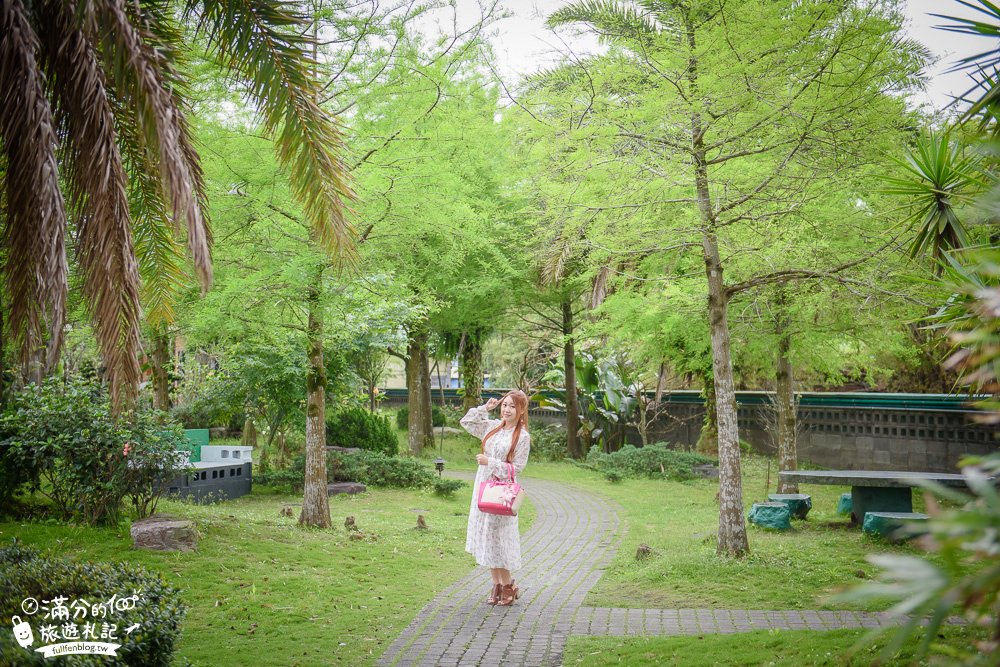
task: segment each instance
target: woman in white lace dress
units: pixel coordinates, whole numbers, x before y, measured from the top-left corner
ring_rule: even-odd
[[[517,476],[526,467],[530,449],[530,438],[526,426],[528,400],[524,392],[515,389],[499,400],[492,398],[484,405],[470,409],[460,422],[468,432],[482,441],[482,451],[476,456],[479,466],[474,484],[467,531],[466,551],[474,556],[478,564],[490,568],[492,584],[487,603],[509,606],[519,597],[519,590],[511,576],[511,571],[521,568],[521,551],[517,516],[503,516],[483,513],[478,510],[476,496],[480,483],[490,478],[505,480],[509,478],[511,463]],[[489,419],[488,411],[500,405],[500,420]]]

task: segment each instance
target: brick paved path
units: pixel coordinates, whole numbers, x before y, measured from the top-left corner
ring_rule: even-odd
[[[484,601],[490,585],[489,570],[479,567],[441,593],[417,614],[414,620],[386,650],[378,665],[525,665],[560,665],[568,634],[599,635],[671,635],[742,632],[771,629],[814,629],[864,628],[899,623],[885,614],[843,611],[688,609],[636,609],[584,607],[581,603],[617,550],[618,505],[560,483],[529,478],[522,480],[537,511],[536,520],[522,541],[524,567],[514,574],[523,595],[512,607],[489,606]]]

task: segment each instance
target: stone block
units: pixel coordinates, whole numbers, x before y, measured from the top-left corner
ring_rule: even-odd
[[[754,503],[748,515],[748,520],[758,526],[780,530],[787,530],[791,528],[790,519],[790,513],[787,505],[782,502],[769,502],[765,503]]]
[[[338,482],[328,484],[328,496],[331,496],[339,494],[346,494],[351,495],[363,493],[367,491],[367,488],[364,484],[356,482]]]
[[[165,515],[156,514],[150,517],[136,521],[132,524],[130,532],[135,548],[162,551],[193,551],[197,546],[198,537],[194,522]]]
[[[769,494],[767,499],[771,502],[779,502],[783,503],[788,507],[790,515],[795,518],[801,519],[805,519],[812,506],[811,497],[805,494]]]
[[[849,492],[845,493],[842,493],[838,501],[837,510],[837,514],[849,516],[852,512],[852,494]]]
[[[925,534],[926,530],[921,528],[920,524],[926,523],[928,516],[920,513],[904,512],[869,512],[865,514],[862,529],[865,534],[876,534],[882,537],[895,540],[911,538],[921,534]]]

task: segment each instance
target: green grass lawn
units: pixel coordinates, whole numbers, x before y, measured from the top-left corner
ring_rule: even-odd
[[[259,493],[221,504],[204,506],[162,501],[160,511],[196,520],[201,537],[197,553],[158,553],[132,550],[127,530],[9,522],[0,522],[0,543],[17,537],[26,544],[74,559],[138,563],[157,571],[180,590],[187,609],[177,657],[205,667],[232,665],[359,665],[373,661],[437,591],[467,572],[474,564],[463,548],[469,497],[466,489],[445,500],[430,493],[382,489],[360,496],[330,498],[334,531],[299,529],[294,518],[279,516],[283,504],[301,502],[300,498]],[[364,541],[351,541],[342,525],[347,514],[355,516],[358,527],[372,538]],[[414,530],[417,514],[425,515],[429,531]]]
[[[283,505],[301,499],[257,488],[252,496],[208,506],[163,501],[160,511],[196,520],[202,537],[197,553],[163,554],[132,551],[127,530],[86,528],[37,522],[0,522],[0,541],[16,537],[31,545],[76,559],[129,561],[155,569],[180,590],[188,608],[177,656],[200,666],[244,665],[250,656],[259,665],[358,665],[372,662],[436,593],[467,572],[473,562],[463,551],[470,487],[445,500],[428,492],[375,489],[359,497],[331,498],[334,531],[303,530],[279,513]],[[774,533],[750,527],[751,556],[738,560],[716,557],[714,535],[718,522],[715,481],[626,480],[614,484],[576,464],[531,462],[525,474],[580,486],[611,499],[619,514],[621,547],[613,562],[585,601],[586,605],[626,607],[793,609],[863,608],[829,600],[828,595],[876,573],[863,557],[875,551],[908,552],[912,547],[890,545],[864,537],[834,513],[841,487],[803,486],[815,504],[807,522],[795,522],[792,532]],[[745,641],[740,636],[697,639],[573,639],[567,664],[604,664],[621,650],[624,664],[641,664],[643,654],[677,656],[677,664],[757,664],[752,662],[692,663],[710,644],[724,656],[732,643]],[[784,664],[825,664],[821,646],[838,655],[854,642],[851,633],[754,633],[752,640],[764,655],[776,641]],[[448,471],[474,470],[478,442],[469,436],[446,436],[443,445],[423,454],[428,461],[443,453]],[[767,459],[752,456],[744,462],[744,498],[747,505],[766,496]],[[342,524],[352,514],[370,540],[351,541]],[[653,547],[654,557],[637,563],[633,555],[640,542]],[[413,530],[417,514],[423,514],[431,528],[426,533]],[[528,529],[535,515],[530,504],[523,513],[522,531]],[[770,477],[773,488],[776,473],[771,462]]]
[[[674,665],[680,667],[799,667],[842,666],[865,667],[875,664],[881,650],[888,641],[884,638],[858,645],[858,640],[864,637],[866,630],[834,630],[825,632],[803,631],[762,631],[725,635],[684,636],[667,638],[570,638],[564,657],[564,665],[589,667]],[[946,647],[968,646],[973,635],[969,629],[961,627],[946,627],[937,640]],[[914,640],[908,643],[895,655],[886,660],[885,665],[911,665],[918,642]],[[848,656],[853,646],[856,652]]]
[[[807,521],[793,521],[793,530],[781,534],[748,524],[751,555],[742,559],[718,558],[714,533],[718,525],[717,482],[706,480],[679,482],[655,480],[626,480],[613,484],[590,472],[569,464],[530,464],[525,474],[556,480],[592,489],[619,504],[621,546],[617,555],[586,600],[586,605],[649,608],[857,609],[884,609],[887,604],[864,605],[830,601],[827,597],[876,573],[864,556],[875,551],[914,552],[913,547],[892,545],[865,536],[834,511],[843,488],[815,485],[800,488],[812,496],[813,506]],[[743,493],[746,507],[766,497],[767,460],[758,456],[744,459]],[[639,562],[634,558],[638,544],[648,544],[654,551],[653,557]],[[772,461],[770,474],[773,486],[775,473]],[[919,508],[923,499],[914,499]]]

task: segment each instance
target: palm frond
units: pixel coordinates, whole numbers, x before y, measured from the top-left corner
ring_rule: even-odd
[[[1000,104],[1000,88],[997,84],[997,73],[1000,66],[1000,49],[994,48],[961,59],[949,70],[950,72],[968,70],[972,71],[976,84],[962,95],[958,99],[970,101],[970,106],[961,117],[965,120],[971,119],[990,107],[994,107]],[[944,31],[976,37],[986,37],[1000,40],[1000,6],[988,0],[978,0],[977,4],[964,0],[956,0],[958,4],[975,11],[987,17],[988,21],[938,14],[930,15],[952,22],[934,27]],[[971,94],[983,90],[978,99],[970,99]]]
[[[186,12],[199,15],[199,31],[208,38],[220,63],[241,78],[258,109],[265,131],[275,136],[276,153],[283,168],[289,171],[293,192],[300,203],[317,239],[337,258],[346,263],[353,263],[355,230],[346,215],[346,202],[354,196],[349,184],[348,171],[341,158],[342,134],[336,122],[318,103],[318,88],[314,74],[317,64],[307,51],[312,47],[305,19],[289,11],[287,3],[276,0],[207,0],[196,2],[189,0]]]
[[[28,14],[22,0],[4,0],[0,5],[0,130],[7,164],[17,166],[6,170],[5,183],[6,222],[4,236],[7,252],[6,278],[10,313],[10,331],[21,343],[21,358],[26,363],[42,344],[43,326],[47,326],[49,338],[48,364],[55,364],[62,344],[68,272],[64,241],[66,214],[58,180],[56,127],[43,84],[42,74],[35,56],[39,49],[38,39],[31,28]]]
[[[127,181],[114,130],[114,121],[102,70],[91,45],[77,25],[71,9],[61,2],[46,0],[35,5],[41,24],[48,27],[43,36],[43,64],[53,84],[56,118],[65,129],[66,142],[63,152],[63,167],[69,183],[69,206],[77,227],[76,253],[83,277],[83,286],[105,367],[113,405],[118,408],[134,396],[141,374],[137,358],[141,314],[138,273],[133,245],[126,189]]]
[[[185,266],[182,247],[172,235],[166,211],[159,196],[154,179],[146,171],[138,171],[132,179],[129,198],[132,207],[137,259],[141,281],[141,295],[147,322],[155,328],[172,324],[175,319],[175,305],[179,291],[191,285],[191,278]]]
[[[124,0],[101,0],[92,4],[94,11],[91,37],[100,43],[105,65],[109,69],[117,94],[124,98],[125,105],[137,107],[139,123],[147,145],[155,147],[159,170],[163,175],[165,198],[170,202],[172,219],[175,224],[186,223],[187,245],[203,287],[210,285],[212,272],[211,263],[210,238],[198,194],[200,178],[195,157],[177,101],[170,89],[170,80],[177,77],[165,55],[152,47],[156,39],[140,20],[131,17]]]

